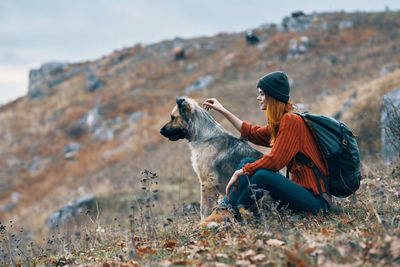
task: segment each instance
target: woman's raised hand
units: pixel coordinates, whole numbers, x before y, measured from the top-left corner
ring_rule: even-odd
[[[203,103],[203,107],[207,110],[213,109],[219,112],[223,111],[225,109],[219,101],[215,98],[207,98]]]

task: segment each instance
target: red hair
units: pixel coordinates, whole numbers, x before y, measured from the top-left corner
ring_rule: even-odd
[[[270,145],[273,146],[276,140],[277,133],[278,133],[281,120],[284,114],[291,112],[292,112],[293,107],[293,103],[289,102],[290,103],[285,103],[278,100],[270,96],[266,95],[267,107],[266,112],[266,116],[268,121],[268,125],[270,130],[271,136]]]

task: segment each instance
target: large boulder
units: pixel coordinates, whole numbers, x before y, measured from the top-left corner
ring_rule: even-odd
[[[66,72],[61,74],[56,78],[48,82],[48,87],[51,88],[65,81],[66,80],[71,78],[77,74],[83,72],[84,70],[84,68],[80,67],[76,67]]]
[[[313,20],[313,16],[305,15],[306,14],[301,14],[297,16],[295,16],[285,17],[282,22],[282,24],[285,30],[290,32],[294,32],[303,33],[312,25]]]
[[[382,153],[382,159],[385,164],[390,164],[394,162],[396,158],[400,157],[400,87],[387,94],[383,96],[383,105],[380,122],[381,124],[381,131]]]
[[[6,212],[10,212],[11,211],[15,208],[18,203],[21,196],[20,193],[16,192],[13,192],[11,195],[11,201],[1,206],[1,209]]]
[[[30,70],[29,77],[28,95],[31,99],[36,98],[40,98],[46,96],[48,93],[48,80],[53,76],[59,74],[63,72],[67,69],[68,65],[67,63],[57,62],[50,62],[44,64],[38,69],[34,69]]]
[[[88,195],[81,197],[69,203],[65,206],[51,215],[47,221],[47,225],[52,229],[56,228],[58,226],[65,225],[73,219],[78,217],[84,212],[91,209],[91,208],[95,207],[96,199],[93,193]]]
[[[89,72],[87,72],[87,85],[86,90],[89,92],[91,92],[103,89],[104,85],[103,81],[100,80],[96,75],[96,74]]]

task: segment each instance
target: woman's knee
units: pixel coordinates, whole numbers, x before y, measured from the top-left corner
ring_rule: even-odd
[[[251,178],[250,182],[253,184],[267,184],[273,177],[277,175],[277,173],[273,171],[262,169],[257,171],[256,171]]]

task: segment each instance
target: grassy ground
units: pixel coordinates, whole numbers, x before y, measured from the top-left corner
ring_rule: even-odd
[[[264,216],[256,220],[249,214],[244,214],[242,222],[227,222],[207,228],[198,228],[197,224],[199,220],[198,211],[180,203],[172,203],[167,211],[164,204],[153,198],[135,203],[131,206],[131,214],[121,214],[111,219],[105,219],[96,212],[86,214],[88,222],[79,227],[56,229],[45,239],[33,242],[21,233],[25,231],[12,222],[1,225],[1,266],[10,266],[165,266],[239,266],[243,265],[280,266],[400,266],[400,168],[396,167],[386,171],[373,171],[364,165],[364,177],[360,190],[351,199],[336,199],[336,204],[327,215],[296,214],[286,210],[277,210],[273,207],[269,206],[264,209]],[[157,194],[158,175],[146,171],[143,175],[141,191],[149,195]]]

